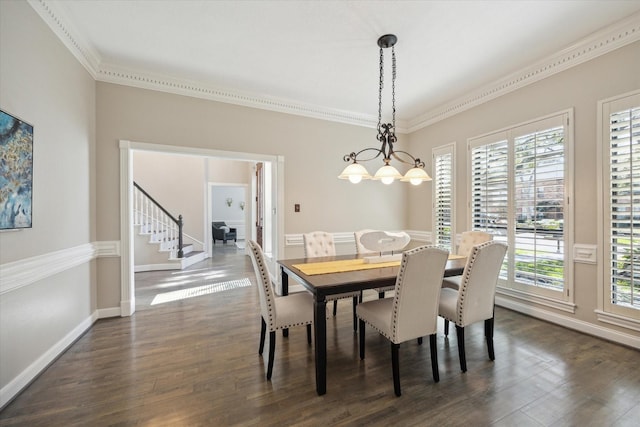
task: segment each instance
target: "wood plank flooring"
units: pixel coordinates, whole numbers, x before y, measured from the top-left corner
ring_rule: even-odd
[[[315,394],[313,348],[307,345],[305,328],[292,329],[287,339],[278,334],[272,382],[265,380],[265,360],[257,355],[260,328],[258,296],[250,260],[232,245],[216,245],[215,257],[181,272],[136,273],[137,312],[132,317],[100,320],[0,413],[0,426],[289,426],[349,425],[384,426],[637,426],[640,422],[640,352],[550,324],[504,309],[496,308],[495,362],[488,361],[481,323],[467,329],[467,373],[460,373],[455,334],[445,339],[441,323],[438,339],[440,383],[432,381],[428,344],[405,343],[400,347],[401,398],[393,396],[389,343],[372,330],[368,330],[366,360],[359,361],[356,335],[352,331],[350,299],[339,302],[338,316],[328,318],[328,363],[327,394],[319,397]],[[195,287],[204,287],[183,299],[151,305],[157,295]],[[205,286],[231,281],[230,289],[206,294]],[[253,285],[245,288],[237,281],[249,277]]]

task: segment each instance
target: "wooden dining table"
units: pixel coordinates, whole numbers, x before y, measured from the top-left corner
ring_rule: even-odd
[[[278,261],[281,271],[282,295],[288,295],[289,277],[294,279],[313,295],[314,303],[314,332],[315,354],[316,390],[318,395],[324,395],[326,390],[327,353],[326,346],[326,297],[335,294],[394,286],[399,268],[399,262],[387,263],[376,265],[368,265],[362,261],[363,255],[343,255],[327,257],[288,259]],[[444,276],[462,275],[467,258],[448,259],[445,269]],[[334,272],[341,269],[347,270]]]

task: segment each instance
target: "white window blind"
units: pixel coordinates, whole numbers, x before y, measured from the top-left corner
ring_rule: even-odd
[[[494,240],[507,241],[509,248],[501,272],[501,286],[562,300],[568,299],[566,291],[569,274],[566,268],[568,255],[565,251],[567,236],[564,222],[568,197],[566,174],[568,169],[567,153],[568,113],[531,122],[490,135],[470,140],[471,208],[471,229],[486,231],[494,235]]]
[[[518,281],[532,285],[563,291],[563,260],[564,220],[563,214],[564,202],[564,128],[560,126],[519,136],[514,139],[515,177],[514,181],[516,224],[515,250],[517,254],[515,265],[515,275]]]
[[[451,251],[455,251],[455,232],[453,227],[454,199],[454,144],[445,146],[434,149],[432,171],[433,175],[433,219],[434,243]]]
[[[608,247],[608,274],[609,278],[608,301],[610,307],[640,310],[640,105],[611,112],[608,116],[609,133],[608,142],[608,225],[609,232]]]

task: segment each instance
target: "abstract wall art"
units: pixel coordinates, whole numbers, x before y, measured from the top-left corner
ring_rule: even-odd
[[[0,230],[32,228],[32,198],[33,176],[33,126],[4,111],[0,110]]]

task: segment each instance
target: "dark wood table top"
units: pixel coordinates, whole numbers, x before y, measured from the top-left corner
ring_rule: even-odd
[[[318,297],[347,292],[357,291],[367,289],[391,286],[395,285],[396,277],[400,266],[374,268],[347,272],[307,275],[293,265],[297,264],[312,263],[362,258],[362,256],[354,255],[344,255],[340,256],[305,258],[278,260],[278,263],[287,274],[297,277],[304,287]],[[467,259],[456,259],[448,260],[445,269],[445,277],[462,274]]]

